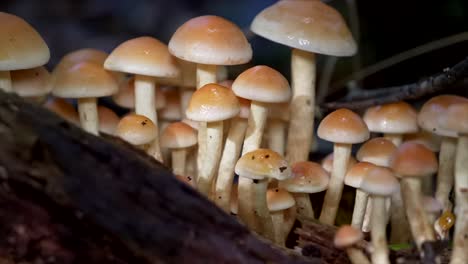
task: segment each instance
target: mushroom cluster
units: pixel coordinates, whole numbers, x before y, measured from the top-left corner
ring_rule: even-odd
[[[322,160],[308,160],[313,137],[316,55],[349,56],[356,54],[357,46],[341,15],[322,1],[280,1],[258,13],[250,27],[255,34],[292,48],[291,57],[291,84],[280,72],[266,65],[256,65],[245,70],[232,80],[228,80],[228,66],[248,63],[252,57],[252,50],[247,39],[237,25],[221,17],[211,15],[192,18],[179,27],[167,45],[154,37],[144,36],[128,40],[119,45],[110,53],[88,48],[77,50],[65,55],[50,74],[44,66],[50,57],[48,48],[41,36],[27,22],[16,16],[0,12],[0,53],[9,55],[0,57],[0,89],[20,95],[51,110],[67,121],[96,136],[107,134],[117,136],[171,168],[175,178],[184,182],[211,200],[227,213],[231,213],[253,231],[279,245],[284,246],[296,220],[315,219],[327,225],[335,225],[345,184],[356,194],[351,221],[336,233],[335,246],[346,250],[351,260],[357,263],[389,263],[388,243],[405,243],[413,241],[420,250],[425,243],[449,237],[449,229],[455,225],[452,263],[467,263],[468,250],[468,98],[452,95],[435,96],[418,109],[405,102],[377,105],[365,110],[362,116],[348,109],[339,109],[326,115],[318,124],[317,137],[333,143],[333,152]],[[364,238],[363,232],[370,232],[372,247],[370,260],[359,245]],[[455,194],[455,204],[448,195],[453,189]],[[117,108],[126,115],[119,116],[112,110]],[[310,199],[324,193],[324,199]]]

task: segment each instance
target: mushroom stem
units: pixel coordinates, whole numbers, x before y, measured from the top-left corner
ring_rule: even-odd
[[[188,152],[187,156],[186,165],[186,174],[189,176],[193,177],[194,181],[194,183],[196,183],[197,173],[197,151],[196,147],[191,147]]]
[[[271,214],[271,218],[273,223],[274,231],[274,236],[275,234],[274,241],[275,243],[280,246],[285,246],[286,235],[284,228],[285,221],[284,218],[284,213],[283,209],[278,211],[272,211]]]
[[[158,128],[158,123],[157,116],[155,100],[156,89],[155,78],[153,77],[142,75],[135,75],[135,79],[134,83],[135,87],[135,113],[148,117]],[[154,141],[150,145],[147,152],[157,160],[162,162],[162,156],[160,147],[159,142],[159,132],[157,132]]]
[[[455,165],[454,162],[457,142],[455,138],[443,137],[440,148],[439,157],[439,165],[437,177],[437,183],[436,192],[435,196],[437,200],[441,202],[443,206],[443,211],[450,210],[452,209],[452,205],[449,199],[450,193],[452,189],[454,180],[453,174]]]
[[[402,134],[385,133],[384,136],[384,138],[388,139],[390,141],[396,146],[398,147],[399,146],[402,144],[403,138]]]
[[[315,54],[293,48],[291,58],[292,90],[293,93],[290,105],[290,124],[288,134],[286,154],[287,152],[287,160],[291,163],[308,160],[309,149],[312,145],[314,116],[315,96],[315,85],[316,71]]]
[[[212,190],[212,185],[216,170],[221,154],[222,143],[223,135],[223,121],[217,121],[215,122],[208,122],[206,129],[206,136],[205,140],[206,144],[206,153],[202,154],[201,161],[202,159],[201,167],[199,170],[197,181],[198,190],[202,193],[209,197]]]
[[[81,126],[84,130],[95,135],[99,135],[99,121],[97,109],[97,102],[96,98],[79,98],[78,101],[78,108]]]
[[[361,230],[363,224],[364,216],[366,212],[366,207],[368,203],[368,194],[359,189],[356,189],[356,193],[354,206],[352,218],[351,225],[357,229]]]
[[[297,208],[297,212],[300,217],[304,217],[313,219],[315,218],[313,209],[312,205],[310,201],[310,198],[308,193],[293,193],[296,203]]]
[[[371,240],[373,245],[373,249],[371,257],[373,263],[385,264],[389,263],[389,251],[387,246],[386,235],[386,225],[387,221],[386,212],[386,201],[385,197],[381,196],[373,196],[372,220]]]
[[[434,231],[431,224],[430,224],[425,211],[423,207],[423,203],[421,191],[421,180],[409,177],[406,177],[401,179],[401,190],[405,209],[407,217],[410,225],[413,238],[418,248],[421,248],[422,244],[427,241],[435,241],[435,236]]]
[[[267,127],[268,135],[268,148],[269,148],[278,153],[282,155],[284,155],[285,150],[286,128],[286,123],[281,120],[275,119],[271,119],[268,123],[268,129]]]
[[[242,144],[247,126],[247,120],[240,118],[234,118],[231,123],[227,138],[226,139],[223,152],[218,171],[218,176],[215,187],[215,201],[218,206],[228,213],[230,212],[230,206],[231,190],[233,182],[235,164],[240,155]]]
[[[407,243],[411,241],[411,234],[406,216],[402,198],[401,190],[393,193],[391,199],[391,221],[390,219],[391,224],[390,243],[395,244],[402,244]]]
[[[186,111],[188,107],[189,102],[193,93],[194,93],[194,89],[186,87],[182,87],[179,89],[180,97],[180,102],[181,112],[184,118],[186,118]]]
[[[331,176],[328,188],[324,198],[324,202],[320,216],[319,221],[325,224],[334,225],[335,218],[338,210],[344,184],[344,179],[347,168],[348,163],[351,153],[351,144],[347,144],[335,143],[334,148],[333,156],[334,158]]]
[[[173,149],[172,152],[172,169],[174,174],[177,175],[185,176],[186,174],[185,168],[186,164],[187,149],[185,148],[181,148],[177,149]]]
[[[293,207],[287,209],[284,213],[284,217],[285,221],[284,226],[284,231],[283,229],[285,240],[286,240],[293,227],[297,217],[297,209],[295,204]]]
[[[258,149],[260,146],[267,116],[267,107],[262,103],[252,100],[250,113],[242,151],[242,155],[248,152]],[[254,197],[253,180],[245,177],[239,177],[238,190],[239,195],[238,202],[238,216],[250,229],[259,232],[256,222],[256,218],[253,212],[254,210],[254,206],[253,201]]]
[[[465,263],[468,258],[468,135],[463,135],[459,137],[456,151],[455,172],[455,188],[456,206],[455,210],[456,218],[454,242],[451,264]]]
[[[359,249],[351,247],[347,248],[346,247],[346,252],[352,264],[370,264],[370,262],[363,252]]]
[[[260,234],[271,241],[275,241],[275,231],[273,223],[267,204],[267,199],[266,195],[268,187],[268,178],[261,180],[254,180],[252,189],[254,194],[254,212],[259,223]],[[280,232],[281,234],[284,232]]]
[[[12,86],[10,71],[0,71],[0,90],[2,90],[5,92],[11,92],[13,91]]]

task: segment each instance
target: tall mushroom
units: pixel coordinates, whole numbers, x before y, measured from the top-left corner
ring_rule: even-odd
[[[196,91],[191,98],[186,114],[189,119],[200,122],[206,122],[207,126],[205,142],[206,142],[205,152],[200,154],[203,161],[197,177],[197,185],[200,192],[208,197],[211,195],[212,185],[221,155],[223,132],[223,121],[234,117],[240,112],[240,105],[234,93],[229,89],[220,85],[214,84],[207,84]]]
[[[268,110],[267,104],[285,102],[289,100],[290,96],[290,90],[289,83],[281,73],[267,66],[259,65],[248,69],[239,75],[234,81],[232,85],[233,92],[239,97],[251,100],[250,113],[242,151],[242,154],[252,151],[260,147],[266,123]],[[253,214],[253,208],[248,207],[252,198],[256,195],[252,179],[245,177],[240,177],[238,185],[239,191],[239,217],[245,222],[247,226],[251,227],[255,226]]]
[[[319,220],[323,223],[333,225],[335,220],[338,209],[344,183],[343,183],[350,157],[352,144],[356,144],[366,141],[369,137],[369,131],[363,120],[355,113],[347,109],[338,109],[325,117],[319,125],[317,135],[323,139],[334,143],[334,148],[333,155],[334,159],[329,186],[325,196],[323,205]]]
[[[401,191],[406,213],[416,245],[420,248],[424,242],[433,241],[435,237],[433,228],[429,221],[423,206],[421,187],[421,178],[434,174],[437,170],[437,160],[433,152],[432,152],[424,146],[416,143],[406,142],[399,146],[392,158],[391,167],[394,171],[396,176],[401,177]]]
[[[274,230],[275,238],[274,240],[277,245],[285,247],[286,237],[287,234],[284,231],[285,220],[284,217],[284,212],[295,205],[295,199],[290,193],[283,189],[279,188],[276,188],[267,190],[267,203],[272,219]]]
[[[155,77],[175,77],[179,75],[179,70],[174,58],[170,54],[166,45],[160,41],[151,37],[145,36],[128,40],[122,43],[113,50],[104,63],[104,67],[109,70],[128,73],[135,74],[135,111],[136,113],[147,117],[158,127],[155,97],[157,86],[157,82]],[[159,145],[159,137],[157,133],[151,148],[154,151],[154,156],[157,160],[162,161],[161,151]]]
[[[251,25],[251,29],[254,33],[270,40],[292,48],[291,65],[293,97],[290,106],[291,113],[286,152],[288,160],[292,163],[307,160],[313,136],[313,125],[314,119],[316,66],[315,53],[336,56],[350,56],[355,54],[357,50],[356,44],[342,17],[336,10],[320,1],[280,1],[263,10],[254,19]]]
[[[0,51],[2,55],[0,58],[0,89],[6,92],[12,92],[12,87],[10,71],[15,70],[29,69],[41,66],[47,63],[50,57],[50,51],[43,39],[34,28],[21,18],[14,15],[3,12],[0,12],[0,42]]]

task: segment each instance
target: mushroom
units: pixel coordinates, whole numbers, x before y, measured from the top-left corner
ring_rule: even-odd
[[[229,212],[230,202],[229,200],[234,178],[234,167],[236,162],[240,155],[242,145],[247,127],[247,118],[249,117],[250,109],[250,101],[246,99],[238,97],[240,105],[240,111],[238,116],[231,119],[228,135],[227,135],[218,171],[218,177],[216,181],[214,199],[216,204],[227,212]]]
[[[437,160],[433,152],[432,152],[424,146],[413,142],[406,142],[399,146],[397,150],[392,157],[391,166],[397,177],[401,178],[401,191],[408,221],[409,221],[413,237],[416,244],[420,249],[424,242],[435,240],[434,231],[424,210],[421,189],[421,179],[437,172]]]
[[[99,130],[99,122],[97,108],[97,97],[109,96],[117,92],[118,87],[115,78],[108,72],[104,70],[101,66],[88,62],[81,62],[68,69],[61,71],[55,78],[52,94],[55,96],[65,98],[78,98],[78,109],[82,128],[88,132],[97,135]]]
[[[336,231],[334,239],[334,243],[335,247],[340,248],[344,248],[352,264],[370,264],[370,262],[360,248],[353,247],[363,240],[364,236],[360,229],[347,225],[343,225]]]
[[[261,145],[264,129],[266,124],[268,108],[267,103],[274,103],[287,102],[290,97],[290,88],[288,82],[282,74],[268,66],[260,65],[248,69],[240,74],[234,81],[232,85],[233,92],[239,97],[251,100],[250,113],[248,120],[248,124],[243,145],[242,154],[258,149]],[[239,217],[244,221],[246,225],[252,228],[255,224],[253,214],[253,208],[247,206],[252,204],[249,201],[255,196],[252,179],[245,177],[240,177],[238,185],[239,191]]]
[[[0,59],[0,89],[6,92],[12,92],[12,85],[10,71],[17,70],[29,69],[41,66],[47,63],[50,58],[50,53],[49,49],[44,41],[37,31],[23,19],[14,15],[4,12],[0,12],[0,42],[0,51],[3,54]]]
[[[120,121],[116,129],[116,135],[124,140],[137,147],[142,148],[146,145],[153,141],[157,132],[157,128],[153,122],[148,118],[144,116],[135,114],[130,114],[123,117]]]
[[[12,85],[12,90],[20,96],[30,99],[39,103],[42,103],[46,98],[52,87],[49,82],[50,82],[50,74],[45,67],[41,66],[41,67],[23,70],[11,71],[10,73]]]
[[[369,170],[368,174],[362,180],[360,188],[372,196],[372,219],[371,238],[373,249],[371,256],[372,263],[389,264],[389,252],[387,244],[386,227],[387,223],[386,208],[385,204],[386,202],[386,197],[388,197],[398,190],[399,186],[399,182],[394,176],[393,172],[389,169],[384,167],[376,166]]]
[[[274,242],[275,236],[272,220],[267,206],[266,195],[268,184],[268,179],[271,178],[279,180],[284,180],[291,177],[291,169],[287,161],[280,154],[268,149],[256,149],[256,150],[243,154],[241,158],[236,162],[235,171],[239,176],[239,180],[244,177],[252,180],[255,195],[252,200],[247,201],[242,199],[241,189],[238,190],[238,201],[240,207],[240,202],[249,203],[247,207],[253,209],[254,216],[254,220],[249,220],[249,223],[254,221],[255,225],[253,230]],[[258,217],[259,225],[257,226],[256,220]],[[245,221],[243,217],[241,221]]]
[[[329,182],[329,174],[318,163],[307,161],[299,162],[292,165],[292,178],[279,182],[279,187],[284,189],[292,193],[296,202],[297,212],[299,216],[313,219],[315,218],[313,208],[311,204],[309,194],[321,192],[327,189]]]
[[[204,139],[206,143],[205,153],[199,153],[200,157],[202,161],[201,168],[198,168],[197,185],[200,192],[210,198],[213,181],[221,155],[223,132],[223,120],[231,118],[237,115],[240,110],[239,102],[234,94],[230,89],[217,84],[207,84],[194,93],[190,101],[186,114],[189,119],[200,122],[206,122],[206,138]]]
[[[99,131],[110,135],[115,135],[115,131],[120,120],[116,113],[112,110],[109,108],[102,106],[98,106],[97,110],[98,110],[99,127]]]
[[[395,146],[399,146],[402,143],[403,135],[409,133],[415,133],[419,130],[417,122],[417,112],[412,106],[405,102],[401,101],[400,102],[390,103],[387,104],[374,106],[367,109],[363,117],[363,119],[371,132],[383,133],[385,138],[389,139]]]
[[[418,123],[421,128],[437,135],[442,136],[442,140],[438,159],[439,161],[439,168],[437,174],[436,192],[435,196],[444,206],[444,210],[451,210],[452,206],[449,197],[451,191],[453,187],[456,146],[456,133],[443,128],[442,124],[447,117],[447,112],[448,108],[451,104],[464,102],[468,101],[468,99],[463,97],[451,95],[440,95],[432,98],[424,104],[420,110],[418,117]]]
[[[288,46],[292,48],[291,64],[292,86],[293,94],[290,109],[291,113],[286,152],[288,160],[292,163],[308,160],[308,156],[313,136],[313,130],[315,99],[315,92],[316,66],[315,53],[337,56],[353,56],[357,50],[356,44],[342,17],[336,10],[320,1],[279,1],[260,12],[254,19],[251,25],[251,30],[256,34],[278,43]]]
[[[182,122],[175,122],[168,125],[163,132],[161,138],[161,143],[163,148],[168,148],[172,150],[172,169],[174,174],[183,176],[186,175],[186,161],[188,149],[193,146],[197,144],[197,133],[195,129],[186,124]]]
[[[352,144],[360,143],[366,141],[369,137],[369,131],[363,120],[355,113],[347,109],[338,109],[325,117],[319,125],[317,134],[320,138],[334,143],[334,159],[329,186],[325,196],[323,205],[319,220],[323,223],[333,225],[336,217],[342,193],[344,178],[347,170],[347,166],[350,157]]]
[[[72,104],[61,98],[57,98],[53,97],[48,99],[45,104],[44,107],[54,112],[64,119],[73,124],[79,126],[80,124],[78,113]]]
[[[113,50],[104,63],[104,67],[109,70],[128,73],[135,74],[135,113],[148,117],[158,128],[155,98],[157,86],[157,82],[155,77],[176,77],[180,73],[174,58],[170,54],[166,45],[155,38],[144,36],[125,41]],[[162,161],[161,151],[159,145],[159,137],[157,132],[155,140],[150,148],[155,153],[151,153],[158,161]]]
[[[273,223],[275,238],[274,240],[277,245],[285,247],[286,237],[287,234],[284,231],[285,220],[284,215],[285,211],[295,205],[295,200],[293,196],[288,192],[283,189],[279,188],[276,188],[267,190],[267,203]]]

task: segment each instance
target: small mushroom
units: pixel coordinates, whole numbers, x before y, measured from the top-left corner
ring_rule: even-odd
[[[146,145],[153,141],[157,132],[157,128],[153,122],[148,118],[144,116],[135,114],[130,114],[123,117],[120,121],[117,127],[116,131],[116,135],[124,140],[137,147],[144,149]]]
[[[369,260],[362,251],[362,250],[354,246],[362,241],[364,237],[363,233],[358,229],[348,225],[343,225],[336,231],[334,239],[334,243],[335,247],[345,249],[348,256],[352,264],[370,264]]]
[[[172,153],[172,169],[174,174],[183,176],[186,175],[186,162],[188,150],[192,146],[196,145],[197,141],[197,134],[195,129],[186,124],[182,122],[175,122],[168,125],[163,132],[161,136],[161,144],[163,148],[167,148],[171,149]]]
[[[294,197],[290,193],[283,189],[279,188],[276,188],[267,190],[267,203],[273,223],[275,238],[274,240],[277,245],[285,247],[286,235],[284,231],[285,220],[284,215],[285,211],[295,205],[295,201]]]

